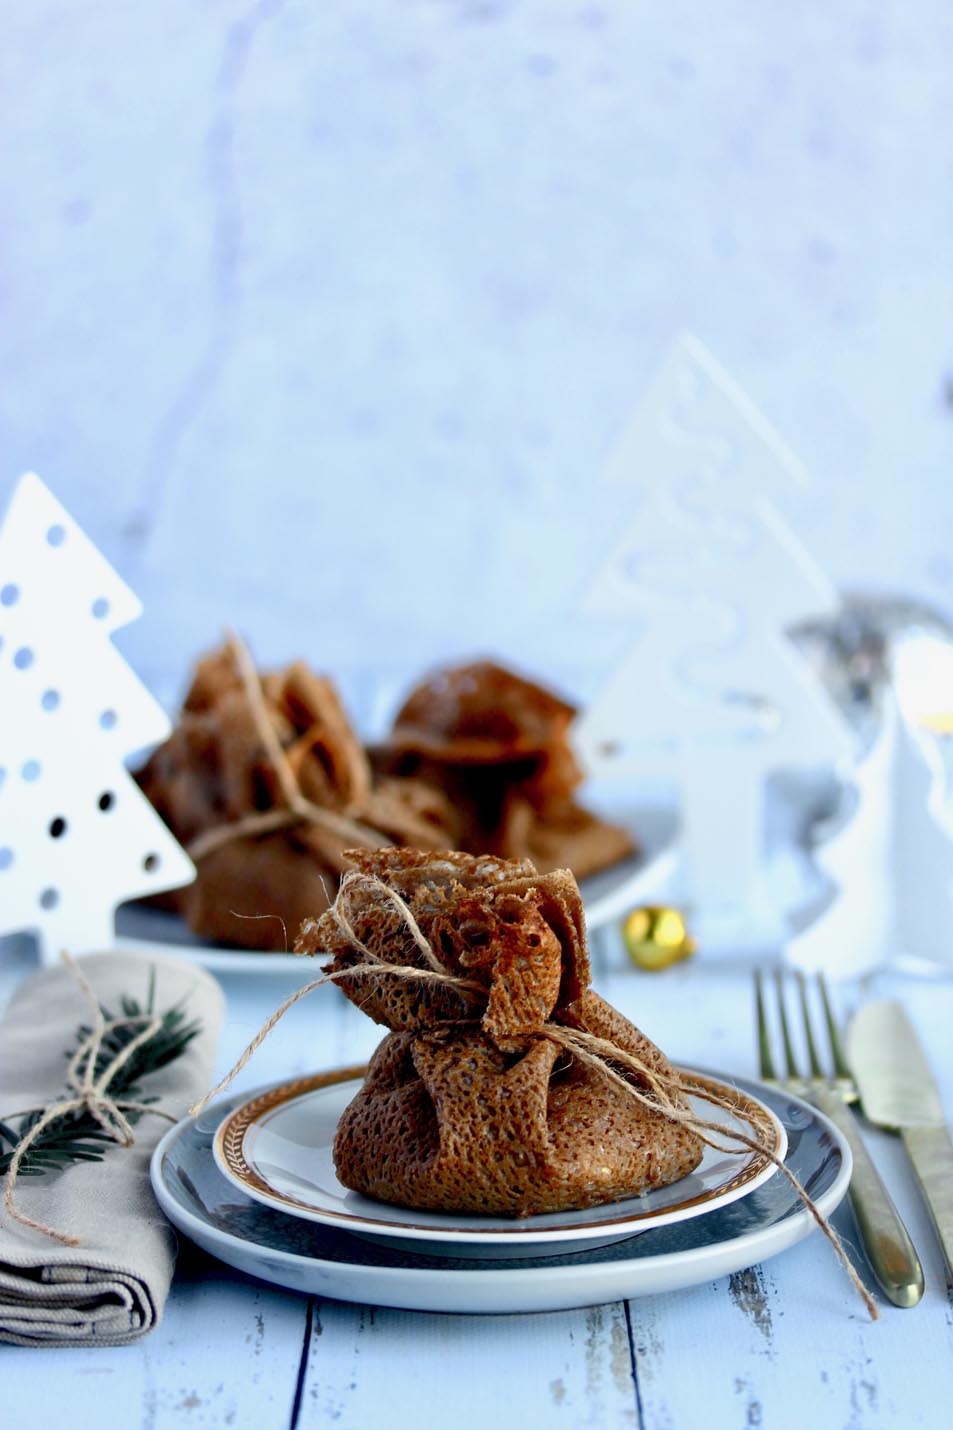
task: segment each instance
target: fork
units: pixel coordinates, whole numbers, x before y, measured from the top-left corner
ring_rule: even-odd
[[[924,1287],[923,1272],[917,1253],[860,1134],[851,1107],[859,1102],[859,1094],[845,1058],[827,986],[822,974],[817,979],[831,1052],[832,1074],[824,1073],[811,1018],[806,980],[802,972],[796,974],[809,1071],[806,1077],[800,1070],[791,1032],[781,970],[775,971],[776,996],[786,1076],[780,1077],[773,1057],[761,970],[755,972],[756,1009],[760,1069],[763,1080],[810,1101],[840,1130],[850,1148],[853,1160],[849,1196],[864,1247],[875,1278],[889,1300],[898,1307],[910,1308],[920,1301]]]

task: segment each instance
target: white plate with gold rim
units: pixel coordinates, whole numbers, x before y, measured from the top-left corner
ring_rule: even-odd
[[[222,1175],[249,1197],[278,1211],[398,1246],[413,1243],[417,1251],[429,1246],[464,1257],[508,1257],[557,1254],[597,1242],[603,1244],[709,1213],[753,1192],[777,1172],[777,1163],[753,1148],[726,1153],[706,1146],[700,1166],[675,1183],[638,1196],[581,1210],[515,1218],[471,1215],[402,1207],[370,1199],[346,1188],[337,1178],[331,1150],[339,1118],[362,1084],[363,1068],[351,1068],[299,1079],[273,1087],[239,1104],[224,1118],[214,1137],[213,1156]],[[754,1120],[769,1151],[782,1162],[787,1146],[784,1125],[762,1101],[708,1074],[689,1072],[687,1076],[700,1091],[725,1095]],[[734,1130],[752,1136],[749,1121],[698,1097],[698,1114],[718,1123],[727,1134]]]

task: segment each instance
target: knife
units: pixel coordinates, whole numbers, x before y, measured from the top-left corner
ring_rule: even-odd
[[[917,1035],[903,1007],[893,1000],[864,1004],[851,1020],[847,1037],[847,1056],[860,1094],[862,1111],[869,1121],[901,1135],[935,1225],[949,1272],[953,1278],[953,1148],[936,1083]]]

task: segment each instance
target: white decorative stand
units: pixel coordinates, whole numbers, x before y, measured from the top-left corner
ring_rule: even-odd
[[[953,815],[947,798],[945,770],[934,741],[904,718],[888,691],[879,738],[855,775],[853,809],[821,845],[815,861],[830,883],[826,905],[811,924],[787,943],[787,959],[808,971],[823,970],[835,976],[855,976],[901,958],[912,958],[947,967],[953,966]]]
[[[140,616],[141,604],[36,475],[29,474],[18,483],[0,533],[0,933],[35,930],[44,962],[57,958],[62,947],[77,954],[114,944],[114,909],[125,900],[189,883],[196,870],[123,767],[123,757],[165,738],[170,728],[165,713],[126,665],[111,642],[112,633]]]
[[[732,922],[743,911],[749,920],[775,900],[765,881],[765,781],[770,772],[798,767],[817,772],[853,759],[855,737],[784,633],[795,621],[836,611],[837,592],[770,505],[770,493],[804,477],[801,467],[755,408],[694,338],[678,338],[611,461],[606,480],[634,487],[641,504],[593,582],[582,609],[635,626],[635,641],[578,723],[575,741],[589,774],[621,780],[669,775],[677,785],[681,818],[678,858],[661,895]]]

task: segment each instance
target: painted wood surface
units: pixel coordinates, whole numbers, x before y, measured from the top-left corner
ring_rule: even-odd
[[[676,1293],[565,1312],[526,1316],[457,1316],[415,1313],[319,1300],[253,1282],[186,1244],[163,1320],[152,1336],[131,1348],[70,1351],[0,1348],[5,1423],[24,1423],[34,1411],[38,1376],[49,1404],[68,1405],[75,1430],[102,1426],[107,1401],[110,1422],[137,1430],[183,1430],[190,1426],[296,1430],[328,1425],[416,1430],[449,1423],[461,1430],[526,1423],[558,1430],[679,1430],[808,1425],[835,1430],[941,1426],[953,1393],[953,1292],[898,1142],[873,1131],[868,1139],[923,1258],[928,1285],[924,1301],[912,1312],[883,1306],[881,1320],[871,1325],[825,1242],[818,1235],[759,1267]],[[627,968],[613,940],[601,940],[597,985],[677,1058],[744,1075],[756,1075],[748,968],[696,961],[657,976]],[[333,989],[321,989],[292,1011],[241,1076],[238,1087],[365,1058],[377,1041],[377,1030]],[[841,984],[837,999],[844,1014],[862,997],[883,993],[902,996],[929,1050],[948,1108],[953,1108],[953,1072],[948,1049],[953,983],[880,975],[863,985]],[[220,1061],[223,1070],[290,986],[287,979],[225,977],[230,1015]],[[0,992],[4,997],[33,964],[30,953],[12,951],[0,959]],[[835,1224],[849,1242],[855,1234],[849,1212],[841,1210]]]

